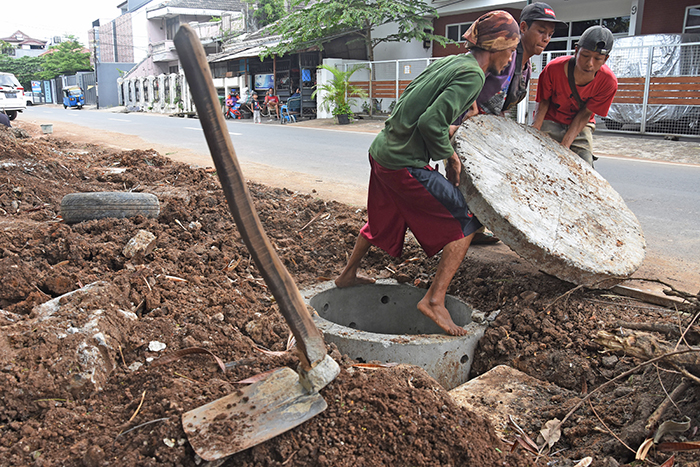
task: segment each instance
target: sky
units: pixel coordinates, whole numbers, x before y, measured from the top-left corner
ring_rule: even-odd
[[[20,0],[3,0],[2,14],[0,14],[0,37],[8,37],[18,30],[35,39],[46,40],[54,36],[64,36],[69,34],[77,37],[83,46],[88,46],[88,31],[92,26],[92,22],[97,19],[113,19],[120,15],[120,11],[116,6],[123,2],[116,0],[74,0],[69,2],[58,0],[32,0],[27,6]]]

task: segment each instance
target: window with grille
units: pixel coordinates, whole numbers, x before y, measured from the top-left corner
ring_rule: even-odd
[[[592,19],[569,22],[566,23],[566,27],[557,27],[549,44],[545,51],[564,54],[569,51],[573,51],[578,40],[585,30],[592,26],[601,25],[611,30],[615,38],[629,35],[630,20],[630,16],[623,16],[621,17],[616,17]],[[698,25],[700,33],[700,21]]]
[[[446,27],[446,37],[451,40],[458,42],[464,42],[463,35],[469,28],[473,22],[467,22],[469,23],[449,24]]]
[[[686,8],[686,12],[683,31],[685,33],[700,33],[700,4],[695,6],[691,6]]]

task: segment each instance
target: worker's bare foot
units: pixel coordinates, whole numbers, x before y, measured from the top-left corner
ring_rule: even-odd
[[[350,274],[346,275],[342,274],[337,278],[336,277],[335,283],[338,288],[341,288],[359,285],[373,284],[377,281],[373,278],[359,274]]]
[[[443,305],[431,304],[428,298],[424,297],[418,304],[417,307],[419,311],[432,320],[442,329],[447,333],[453,336],[461,336],[466,334],[466,330],[454,323],[447,309]]]

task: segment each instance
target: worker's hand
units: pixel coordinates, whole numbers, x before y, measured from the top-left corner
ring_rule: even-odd
[[[467,112],[465,116],[465,119],[470,118],[474,116],[479,114],[478,104],[475,101]]]
[[[456,131],[459,127],[458,125],[450,125],[449,128],[449,138],[451,139]]]
[[[447,178],[455,187],[459,186],[459,182],[462,169],[462,165],[460,159],[455,152],[451,157],[445,160],[445,167]]]

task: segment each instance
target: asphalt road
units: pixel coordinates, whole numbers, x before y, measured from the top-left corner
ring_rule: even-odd
[[[603,157],[596,164],[596,168],[615,188],[638,218],[645,233],[649,254],[680,260],[696,271],[700,269],[700,172],[700,166],[672,164],[661,162]],[[304,174],[311,179],[317,178],[327,184],[351,185],[360,189],[367,186],[369,174],[367,150],[373,139],[373,134],[275,124],[254,125],[250,120],[226,122],[239,159],[242,163],[246,161]],[[60,107],[38,106],[30,108],[17,118],[71,123],[86,127],[137,136],[150,143],[187,149],[200,154],[209,154],[198,119],[170,118],[158,115],[137,113],[124,114],[90,110],[64,110]]]
[[[227,125],[239,160],[254,162],[292,171],[306,173],[313,177],[321,177],[325,180],[335,180],[365,186],[369,178],[369,168],[367,160],[367,150],[375,135],[364,133],[354,133],[276,124],[253,124],[251,120],[226,120]],[[185,148],[201,154],[210,154],[198,119],[176,118],[144,113],[134,113],[124,114],[90,110],[64,109],[52,106],[37,106],[30,108],[18,117],[29,119],[33,117],[71,123],[96,129],[135,135],[155,144]]]

